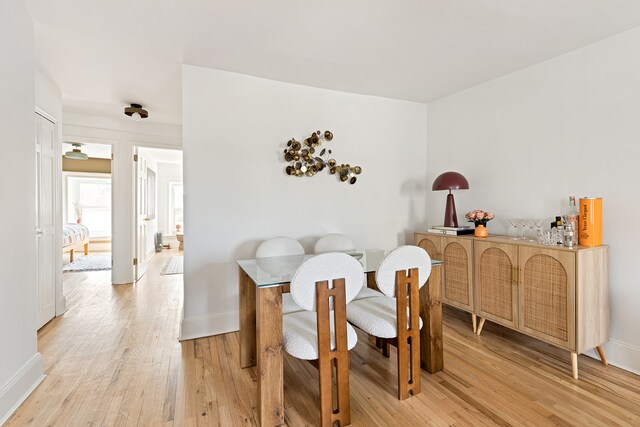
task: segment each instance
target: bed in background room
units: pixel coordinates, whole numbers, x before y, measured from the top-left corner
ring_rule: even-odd
[[[83,249],[85,255],[88,255],[89,249],[89,229],[85,226],[81,224],[76,224],[71,223],[63,225],[63,253],[70,252],[70,262],[74,262],[74,250],[78,250]]]

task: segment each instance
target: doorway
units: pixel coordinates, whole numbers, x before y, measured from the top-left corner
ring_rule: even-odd
[[[142,147],[135,147],[134,152],[135,173],[134,177],[135,187],[135,228],[136,232],[135,241],[135,280],[138,281],[147,271],[149,261],[156,253],[166,249],[179,249],[175,256],[167,262],[175,265],[181,264],[182,257],[184,220],[183,222],[183,205],[182,154],[181,150]]]
[[[63,156],[62,166],[63,273],[63,291],[66,297],[72,294],[75,284],[82,282],[92,275],[110,275],[112,264],[111,248],[112,244],[112,206],[111,145],[105,144],[74,142],[63,142],[62,147]]]

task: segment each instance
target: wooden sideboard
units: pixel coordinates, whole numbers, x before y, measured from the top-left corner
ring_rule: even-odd
[[[454,236],[415,232],[415,244],[425,249],[433,259],[444,261],[441,296],[442,302],[471,313],[473,329],[479,335],[486,320],[497,323],[570,351],[573,378],[578,378],[577,355],[589,349],[597,349],[602,361],[606,365],[602,344],[608,341],[609,323],[609,246],[567,248],[560,246],[545,246],[540,244],[512,239],[504,236],[491,236],[487,238],[476,238],[472,236]]]

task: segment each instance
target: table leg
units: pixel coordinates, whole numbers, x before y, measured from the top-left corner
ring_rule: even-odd
[[[257,320],[257,363],[258,385],[259,422],[261,426],[276,426],[284,424],[283,367],[282,305],[282,287],[257,288],[256,316]]]
[[[371,272],[366,272],[367,287],[371,289],[378,290],[377,284],[375,278],[375,271]]]
[[[240,323],[239,335],[240,343],[240,366],[244,368],[256,365],[256,292],[257,288],[251,278],[246,274],[242,268],[239,269]]]
[[[421,357],[421,367],[431,373],[437,372],[443,369],[443,341],[442,318],[441,291],[441,265],[432,266],[430,278],[420,291],[420,315],[424,323],[420,335]]]

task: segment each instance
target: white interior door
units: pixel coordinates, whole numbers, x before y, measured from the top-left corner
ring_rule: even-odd
[[[146,248],[147,236],[148,209],[147,190],[147,166],[146,161],[139,153],[136,148],[134,157],[135,161],[136,211],[135,215],[136,219],[136,245],[135,254],[137,262],[135,264],[135,281],[139,280],[146,272],[147,266],[147,252]]]
[[[55,185],[56,179],[55,160],[55,124],[42,116],[36,113],[36,222],[37,303],[37,327],[40,328],[55,316],[56,291],[56,251],[57,247],[55,239]]]

